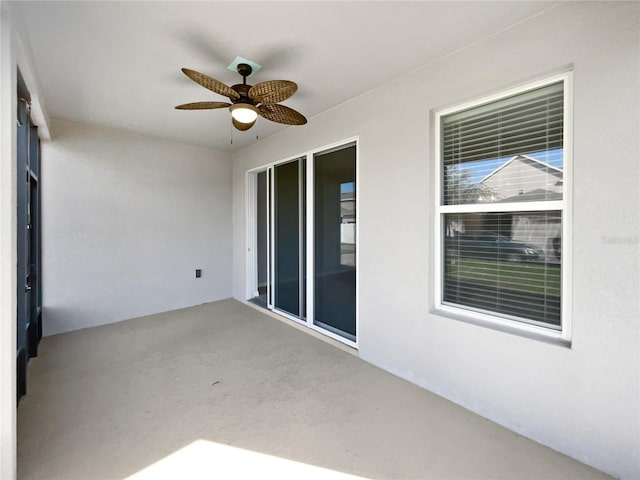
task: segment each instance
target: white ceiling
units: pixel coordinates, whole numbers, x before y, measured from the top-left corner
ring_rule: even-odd
[[[312,124],[314,116],[349,99],[513,25],[554,5],[548,2],[236,2],[48,2],[23,2],[19,4],[46,108],[52,117],[108,126],[226,151],[233,151],[284,128],[309,128],[304,126],[286,127],[260,118],[254,127],[246,132],[233,131],[233,146],[231,140],[230,114],[227,110],[177,111],[173,107],[184,102],[226,100],[198,85],[181,73],[180,68],[187,67],[207,74],[229,85],[242,81],[240,76],[225,68],[238,55],[261,64],[263,69],[247,80],[251,84],[273,79],[295,80],[299,87],[298,92],[283,104],[302,112]]]

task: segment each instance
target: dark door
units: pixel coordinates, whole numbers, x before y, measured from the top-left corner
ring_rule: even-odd
[[[18,98],[17,152],[17,293],[17,395],[19,400],[26,392],[26,370],[28,354],[27,328],[30,322],[30,305],[31,299],[29,281],[30,250],[29,221],[29,205],[30,201],[29,186],[30,178],[28,170],[29,136],[28,104],[26,98]]]
[[[16,293],[17,305],[17,401],[26,393],[26,385],[27,363],[29,358],[37,355],[37,346],[42,335],[41,314],[42,291],[41,287],[40,208],[41,204],[39,187],[40,159],[40,146],[37,127],[31,123],[29,104],[30,96],[18,71],[17,147],[17,226],[17,263],[16,267],[17,289]]]

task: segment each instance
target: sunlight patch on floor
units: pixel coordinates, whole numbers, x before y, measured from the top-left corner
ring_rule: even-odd
[[[229,479],[265,478],[319,480],[363,480],[364,478],[286,459],[220,444],[200,439],[126,478],[125,480],[157,480],[183,478],[188,478],[191,480],[220,478]]]

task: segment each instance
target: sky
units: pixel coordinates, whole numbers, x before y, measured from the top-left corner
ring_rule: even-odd
[[[481,180],[511,159],[514,155],[494,159],[474,161],[465,163],[463,169],[471,172],[470,182],[475,183]],[[555,149],[546,151],[528,154],[528,156],[557,168],[563,169],[563,149]]]
[[[353,192],[354,186],[354,182],[350,182],[346,183],[342,183],[341,186],[341,193],[349,193]]]
[[[513,155],[494,159],[474,161],[465,163],[463,168],[472,172],[471,182],[476,183],[511,159]],[[563,149],[555,149],[546,151],[529,154],[527,155],[551,166],[561,169],[563,168]],[[341,193],[353,192],[354,184],[353,182],[341,184]]]

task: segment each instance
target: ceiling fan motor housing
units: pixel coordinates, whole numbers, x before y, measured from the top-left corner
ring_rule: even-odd
[[[245,83],[243,84],[237,84],[230,87],[237,92],[241,97],[237,99],[232,99],[233,103],[244,103],[253,104],[253,102],[249,96],[248,93],[252,86]]]
[[[252,67],[248,64],[244,63],[237,64],[237,71],[243,78],[243,84],[237,84],[230,87],[237,92],[240,96],[240,98],[235,100],[234,103],[244,103],[254,105],[254,103],[249,96],[248,93],[252,86],[246,84],[246,77],[251,75],[252,71]]]

